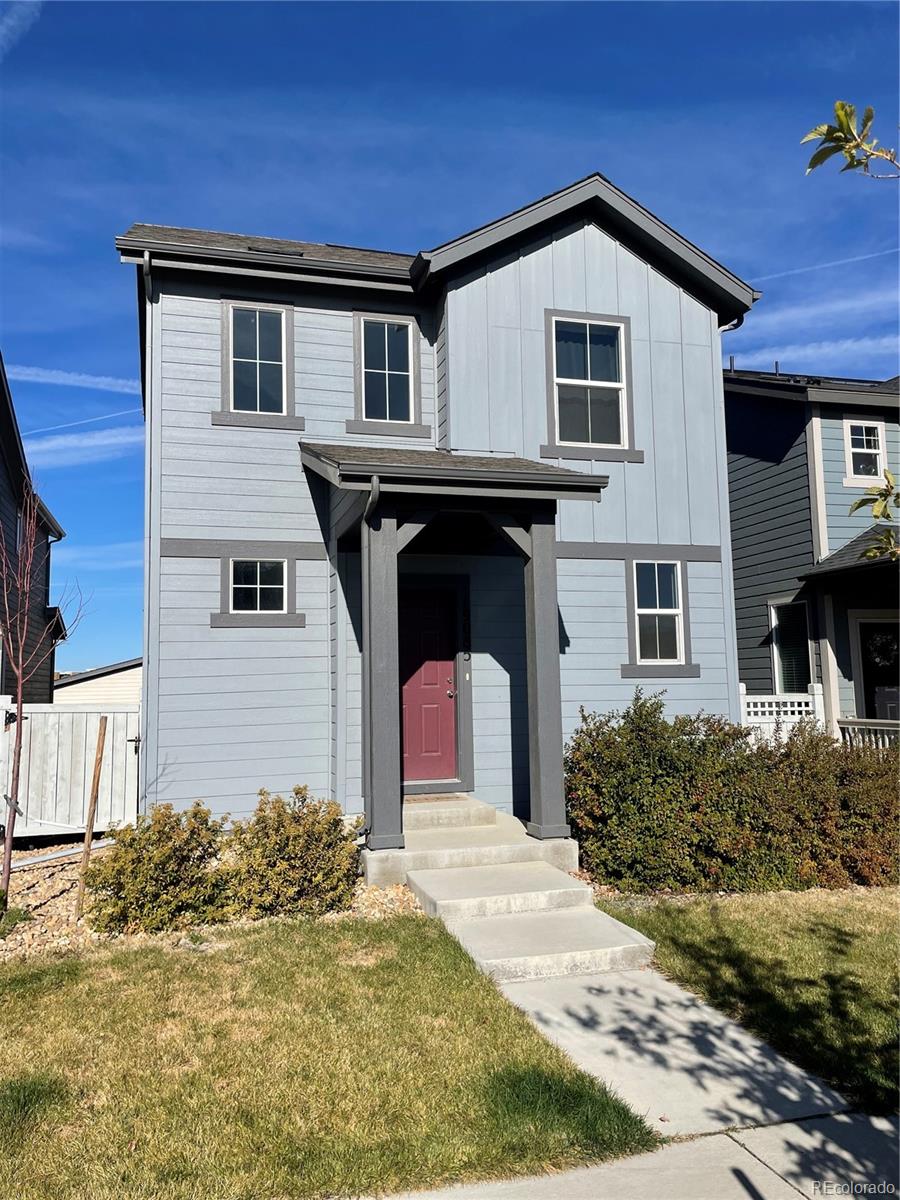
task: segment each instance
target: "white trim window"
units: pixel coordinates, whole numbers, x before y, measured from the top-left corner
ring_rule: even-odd
[[[231,559],[230,564],[230,612],[235,613],[285,613],[287,596],[286,582],[287,560],[259,560]]]
[[[843,425],[845,453],[845,486],[874,486],[883,478],[885,467],[885,427],[882,421],[865,421],[845,418]]]
[[[236,305],[231,305],[231,364],[231,406],[233,411],[283,415],[285,410],[284,310]]]
[[[682,598],[681,564],[677,562],[634,562],[634,589],[636,618],[637,662],[641,664],[679,664],[684,662],[684,614]]]
[[[412,368],[413,360],[413,322],[394,320],[379,320],[366,317],[362,321],[362,417],[366,420],[411,424],[414,420]]]
[[[794,694],[806,692],[812,680],[812,669],[810,649],[807,603],[802,601],[774,602],[770,604],[770,619],[776,692],[780,694]]]
[[[621,448],[627,446],[627,421],[624,324],[554,317],[553,322],[553,367],[558,444],[599,446]]]

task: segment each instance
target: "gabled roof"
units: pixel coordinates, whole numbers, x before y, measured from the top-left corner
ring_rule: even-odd
[[[123,671],[142,667],[142,657],[132,659],[114,663],[91,669],[62,676],[54,680],[54,691],[62,688],[92,679],[100,678],[119,673]]]
[[[757,395],[775,399],[809,400],[817,403],[852,404],[881,407],[896,407],[900,398],[897,377],[887,380],[806,375],[786,372],[768,372],[725,369],[723,373],[725,390],[746,395]]]
[[[813,579],[839,572],[866,568],[892,566],[891,562],[886,557],[876,558],[863,558],[864,552],[875,543],[879,535],[889,528],[893,528],[897,533],[897,526],[886,522],[873,524],[800,576],[801,579]]]
[[[17,501],[21,502],[32,481],[19,429],[3,358],[0,352],[0,449]],[[58,540],[65,538],[65,532],[40,498],[36,497],[38,519],[49,534]]]
[[[758,297],[757,292],[598,173],[593,174],[476,229],[414,256],[377,250],[136,223],[115,241],[123,261],[140,263],[147,253],[158,266],[259,274],[297,281],[352,282],[411,294],[430,288],[517,244],[580,219],[592,220],[659,268],[718,313],[722,323],[740,319]]]

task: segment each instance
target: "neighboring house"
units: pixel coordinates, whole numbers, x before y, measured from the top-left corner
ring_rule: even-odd
[[[142,659],[138,657],[98,668],[59,676],[55,679],[53,699],[55,704],[106,704],[110,705],[140,703],[142,690]]]
[[[740,675],[749,696],[797,694],[821,682],[826,723],[835,732],[857,730],[850,720],[898,720],[898,601],[896,564],[861,557],[875,532],[871,510],[848,513],[853,502],[882,479],[885,466],[900,474],[900,427],[898,423],[898,381],[841,379],[730,370],[724,373],[737,629]]]
[[[22,507],[24,497],[32,485],[3,360],[0,355],[0,518],[6,550],[13,558],[18,554],[23,534]],[[59,608],[49,605],[51,546],[66,535],[42,501],[37,500],[38,526],[33,561],[40,566],[32,583],[31,604],[26,652],[33,652],[42,640],[47,645],[46,635],[49,629],[54,638],[65,632]],[[49,703],[52,699],[55,655],[52,651],[33,673],[24,688],[25,703]],[[0,645],[0,695],[14,695],[16,686],[14,677]],[[0,601],[0,622],[3,618],[2,600]]]
[[[145,802],[206,800],[216,812],[247,813],[259,787],[282,790],[300,782],[365,816],[370,849],[402,846],[402,794],[465,791],[522,817],[538,839],[566,836],[561,749],[580,712],[626,707],[637,686],[664,691],[669,711],[740,715],[728,519],[720,329],[741,319],[756,298],[753,290],[600,176],[595,175],[440,246],[414,255],[137,224],[116,240],[123,261],[136,264],[147,426],[147,524],[143,759]]]

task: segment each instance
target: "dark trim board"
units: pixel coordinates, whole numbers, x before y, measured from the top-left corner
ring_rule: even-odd
[[[674,544],[609,542],[603,543],[588,542],[558,541],[556,545],[557,558],[570,559],[633,560],[637,559],[656,560],[676,559],[685,562],[695,561],[712,562],[722,562],[721,546]]]
[[[263,540],[191,539],[162,538],[160,542],[160,556],[180,558],[262,557],[286,557],[298,560],[326,560],[328,556],[324,542],[298,542]]]

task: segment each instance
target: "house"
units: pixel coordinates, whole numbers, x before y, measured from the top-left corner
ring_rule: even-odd
[[[110,705],[140,703],[142,690],[142,659],[138,657],[96,668],[57,676],[54,682],[53,700],[55,704],[106,704]]]
[[[4,363],[0,354],[0,518],[4,545],[12,559],[18,555],[23,537],[22,511],[25,497],[32,489],[32,481],[23,446]],[[37,499],[37,525],[34,555],[35,570],[31,590],[26,653],[38,652],[39,659],[51,637],[56,640],[65,633],[59,608],[49,604],[50,590],[51,546],[66,535],[42,501]],[[25,703],[49,703],[52,699],[55,654],[51,652],[34,670],[25,682],[23,693]],[[16,682],[0,643],[0,695],[15,696]]]
[[[870,508],[850,514],[851,504],[882,478],[885,467],[900,473],[900,426],[898,422],[898,380],[839,379],[727,369],[724,379],[739,671],[749,697],[797,695],[820,683],[827,727],[851,740],[867,728],[858,722],[887,722],[888,731],[898,727],[898,609],[896,564],[862,557],[876,532]]]
[[[757,296],[752,289],[601,176],[594,175],[430,250],[408,254],[137,224],[115,242],[123,261],[136,266],[146,422],[147,536],[142,758],[144,803],[206,801],[217,813],[247,814],[260,787],[281,791],[301,782],[364,817],[370,851],[403,847],[403,795],[462,791],[522,819],[533,839],[566,838],[561,749],[584,707],[602,711],[628,705],[636,686],[665,691],[670,712],[705,710],[737,719],[740,711],[732,590],[720,330],[740,321]]]

